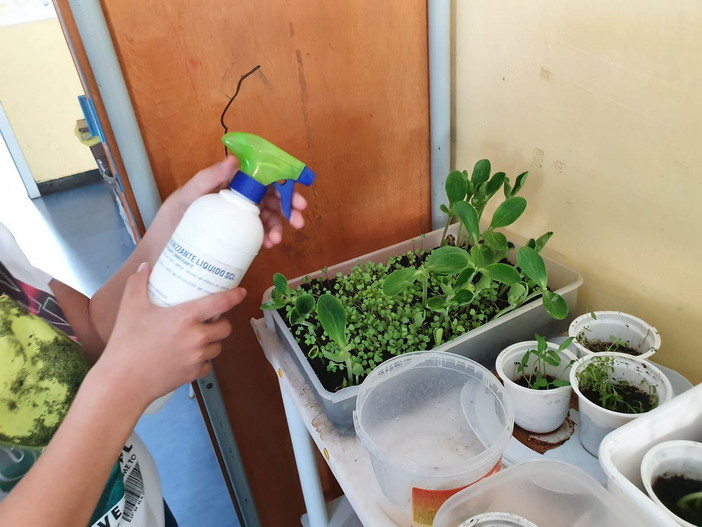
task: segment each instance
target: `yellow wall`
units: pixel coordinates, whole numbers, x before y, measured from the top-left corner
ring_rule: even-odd
[[[53,19],[0,27],[0,63],[2,70],[0,81],[0,99],[35,181],[45,181],[97,168],[89,148],[80,143],[74,134],[74,127],[77,120],[83,117],[76,96],[84,93],[58,21]]]
[[[550,0],[470,2],[456,0],[455,107],[455,168],[470,169],[477,159],[490,158],[494,167],[513,175],[528,169],[530,174],[526,189],[527,211],[513,229],[526,237],[554,230],[548,253],[581,272],[585,280],[579,295],[579,313],[588,310],[621,310],[637,315],[660,329],[662,348],[653,360],[677,370],[695,383],[702,382],[702,281],[699,270],[702,266],[702,175],[702,68],[699,61],[702,50],[702,10],[696,0],[683,0],[673,3],[656,0],[596,0],[554,2]]]

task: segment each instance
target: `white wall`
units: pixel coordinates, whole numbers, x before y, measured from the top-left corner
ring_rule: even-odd
[[[455,168],[470,169],[477,159],[490,158],[495,168],[514,176],[527,169],[530,173],[525,194],[528,200],[527,214],[514,227],[521,235],[534,236],[554,230],[549,253],[585,275],[579,298],[579,312],[598,309],[623,310],[637,315],[658,327],[662,337],[662,350],[653,359],[682,373],[695,383],[702,382],[702,346],[697,330],[702,327],[702,280],[700,276],[702,209],[702,132],[702,6],[695,0],[664,2],[657,0],[590,0],[553,2],[548,0],[471,2],[456,0]]]

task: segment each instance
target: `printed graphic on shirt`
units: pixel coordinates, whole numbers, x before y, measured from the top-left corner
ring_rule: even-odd
[[[3,294],[0,298],[0,445],[40,448],[46,446],[66,414],[88,369],[78,344],[58,329],[20,307],[14,300]]]
[[[65,415],[88,369],[65,315],[52,295],[15,279],[0,262],[0,501],[6,496],[34,464]],[[138,510],[145,500],[144,485],[139,461],[131,442],[124,449],[104,490],[89,527],[105,527],[143,525],[143,511]]]
[[[54,296],[49,293],[33,287],[18,280],[13,277],[4,265],[0,261],[0,294],[5,294],[14,300],[31,314],[38,316],[46,321],[72,338],[76,337],[64,314],[57,302]]]

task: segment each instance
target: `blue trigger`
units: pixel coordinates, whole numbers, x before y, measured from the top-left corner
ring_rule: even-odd
[[[274,184],[278,191],[280,197],[281,203],[281,208],[284,215],[286,219],[290,220],[292,205],[292,198],[294,190],[295,180],[287,180],[283,183],[276,182]]]

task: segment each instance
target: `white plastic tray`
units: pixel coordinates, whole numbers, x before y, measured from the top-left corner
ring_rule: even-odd
[[[640,475],[640,467],[643,456],[652,446],[665,441],[679,439],[702,441],[702,383],[659,407],[607,435],[600,446],[600,460],[607,479],[607,489],[614,495],[624,500],[629,500],[647,512],[653,521],[651,525],[677,527],[677,523],[664,514],[645,492]]]

